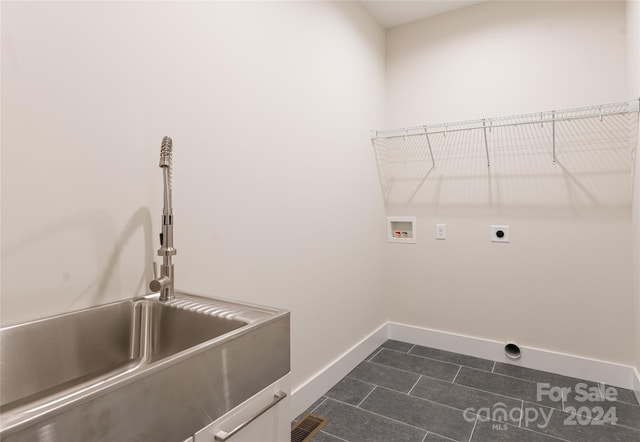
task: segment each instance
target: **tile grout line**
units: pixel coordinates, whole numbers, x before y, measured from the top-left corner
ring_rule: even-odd
[[[640,437],[640,430],[639,428],[631,427],[630,426],[617,423],[615,424],[610,424],[610,425],[627,429],[637,432]],[[601,422],[605,424],[608,424],[608,422],[595,419],[592,418],[591,421]]]
[[[424,431],[429,432],[429,430],[415,426],[406,422],[399,420],[383,414],[378,413],[374,411],[364,408],[357,407],[351,404],[344,402],[340,400],[328,397],[327,399],[356,409],[362,411],[408,426],[414,428]],[[410,396],[411,398],[418,399],[423,401],[432,403],[439,406],[461,412],[464,414],[465,410],[462,410],[445,404],[422,398],[414,396]],[[406,395],[406,393],[402,393],[380,386],[380,388],[389,390],[393,392],[401,394]],[[468,412],[473,415],[474,415],[478,418],[481,416],[476,413]],[[438,434],[438,436],[444,437],[450,440],[450,438]]]
[[[374,351],[371,356],[364,360],[365,361],[370,361],[380,353],[383,349],[384,348],[379,348]]]
[[[525,401],[524,399],[490,391],[486,390],[476,387],[463,384],[455,384],[458,386],[485,393],[517,401]],[[450,383],[450,381],[426,375],[420,375],[417,373],[380,364],[373,362],[374,364],[382,366],[396,370],[416,375],[437,381],[448,383]],[[363,380],[352,376],[347,375],[346,377],[368,384],[382,387],[387,389],[393,391],[404,394],[408,394],[401,391],[388,387],[383,386],[372,382]],[[448,406],[446,404],[417,396],[411,396],[415,397],[442,405]],[[555,408],[553,407],[547,407],[548,408]],[[460,367],[463,368],[468,368],[466,367]],[[461,410],[457,408],[455,409]]]
[[[356,406],[356,408],[360,408],[360,406],[373,392],[374,391],[378,388],[377,384]]]
[[[636,404],[623,400],[617,399],[614,401],[606,401],[609,402],[619,402],[628,405],[638,408],[640,408],[640,404]]]
[[[466,385],[462,384],[457,384],[470,389],[495,395],[503,397],[521,401],[521,412],[520,421],[518,425],[524,430],[532,431],[537,432],[526,427],[521,427],[524,410],[524,402],[527,402],[539,407],[543,407],[550,410],[568,414],[576,414],[565,411],[564,397],[563,395],[561,408],[558,408],[539,403],[535,401],[530,401],[525,399],[509,396],[491,391],[483,390],[479,388]],[[498,362],[494,360],[494,364],[491,373],[499,376],[503,376],[507,378],[511,378],[517,380],[523,381],[530,384],[539,384],[541,381],[536,381],[506,374],[499,373],[495,373],[495,368]],[[487,373],[485,372],[487,371],[476,368],[462,365],[459,369],[459,372],[463,367],[467,368]],[[624,425],[619,426],[629,429],[633,431],[640,431],[640,429]],[[447,382],[447,381],[429,376],[425,375],[420,375],[422,376],[436,380],[436,381]],[[618,401],[621,403],[629,405],[634,407],[638,407],[638,405],[624,401]],[[590,384],[594,381],[590,381],[576,378],[578,382],[585,382]],[[420,398],[422,399],[442,405],[446,405],[439,402],[434,401],[424,398]],[[590,419],[592,420],[599,421],[596,419]],[[425,357],[425,359],[431,359],[426,357]],[[454,381],[458,375],[457,373]],[[598,392],[602,395],[601,391]],[[440,361],[443,362],[448,362],[446,361]],[[381,365],[386,365],[384,364],[378,364]],[[388,366],[386,367],[395,368]],[[538,433],[541,434],[546,434],[544,433]],[[406,370],[398,369],[404,371]],[[552,374],[556,374],[551,372],[550,372]]]
[[[405,353],[398,351],[387,349],[386,350],[394,351],[397,353],[401,353],[410,356],[418,358],[437,362],[445,364],[454,365],[459,365],[454,363],[453,363],[446,361],[445,361],[438,359],[431,358],[415,354]],[[385,348],[381,349],[385,351]]]
[[[556,383],[549,379],[541,380],[533,380],[529,378],[522,377],[512,374],[507,374],[503,373],[495,372],[496,363],[494,363],[494,367],[491,373],[498,375],[521,380],[532,383],[540,384],[541,383],[548,383],[552,387],[564,388],[562,383]],[[550,374],[556,376],[572,379],[576,381],[576,383],[585,383],[590,389],[593,385],[592,384],[599,384],[599,383],[585,379],[574,378],[557,373],[551,372],[544,372],[540,370],[527,368],[528,367],[522,367],[533,371]],[[516,366],[512,364],[504,364],[502,365]],[[472,367],[468,367],[476,370],[483,371]]]
[[[542,407],[550,410],[553,412],[558,412],[563,413],[567,415],[572,415],[577,417],[580,416],[584,416],[584,414],[576,412],[576,413],[571,412],[559,409],[545,405],[528,401],[526,401],[537,407]],[[640,434],[640,428],[631,427],[627,425],[617,423],[615,424],[611,424],[609,425],[621,427],[632,430]],[[609,422],[587,416],[589,421],[593,421],[604,424],[609,424]],[[527,427],[521,427],[524,429],[538,433],[539,431],[534,430]],[[539,434],[545,434],[544,432]]]
[[[471,389],[472,390],[497,396],[518,401],[524,401],[523,399],[511,396],[486,390],[476,387],[463,384],[455,384],[458,386]],[[431,378],[442,382],[446,382],[448,381],[443,381],[435,378]]]
[[[499,396],[517,401],[528,402],[534,404],[538,406],[544,406],[544,407],[560,411],[565,411],[561,409],[554,407],[539,403],[534,400],[530,400],[519,397],[511,396],[507,396],[506,394],[498,393],[493,391],[487,390],[482,389],[477,387],[464,384],[456,384],[456,385],[468,388],[485,393]],[[501,376],[503,375],[495,374]],[[517,377],[513,379],[518,379]]]
[[[444,436],[440,434],[436,433],[432,431],[427,431],[428,434],[432,434],[436,436],[447,440],[448,441],[455,442],[459,442],[449,437]]]
[[[462,368],[462,366],[460,366],[456,374],[451,382],[452,384],[456,382],[455,381]]]
[[[423,374],[408,370],[399,368],[393,367],[389,365],[383,364],[373,361],[365,361],[380,366],[387,368],[390,368],[394,370],[396,370],[415,375],[422,376]],[[431,377],[433,376],[423,375],[426,376]],[[439,379],[439,378],[433,378],[435,379]],[[440,379],[440,380],[444,380],[442,379]]]
[[[431,434],[435,436],[440,438],[445,439],[448,441],[454,442],[458,442],[456,440],[439,434],[431,431],[427,431],[424,437],[422,442],[425,442],[428,435]]]
[[[446,382],[451,382],[446,379],[438,378],[425,374],[405,369],[394,367],[393,366],[377,362],[371,360],[369,361],[363,361],[383,367],[408,373],[415,375],[428,377]],[[456,367],[454,366],[458,364],[447,363],[447,364]],[[458,367],[462,367],[472,369],[472,367],[460,366]],[[482,370],[477,370],[486,373],[490,373]],[[436,362],[442,362],[441,360]],[[358,378],[353,378],[356,379]]]
[[[323,400],[316,406],[311,410],[310,409],[310,413],[312,413],[317,409],[323,404],[325,403],[328,398],[328,397],[325,396]]]
[[[355,380],[361,382],[365,384],[371,385],[375,387],[379,385],[372,382],[368,381],[367,381],[351,376],[348,374],[342,379],[347,379]],[[336,384],[337,386],[337,383]]]
[[[427,378],[446,383],[450,383],[448,381],[424,375],[419,375],[418,381],[414,385],[407,393],[396,389],[356,378],[349,378],[375,387],[374,389],[378,387],[396,393],[440,405],[460,411],[465,411],[464,409],[458,408],[432,399],[419,396],[410,395],[410,393],[417,384],[421,377]],[[456,386],[467,388],[471,390],[496,396],[507,399],[524,403],[525,401],[537,406],[543,406],[552,410],[563,411],[563,410],[516,397],[508,396],[490,391],[462,384],[456,384]],[[353,405],[330,396],[326,396],[324,400],[329,399],[349,405]],[[373,391],[373,390],[367,394],[367,398]],[[365,400],[363,399],[357,407]]]
[[[470,413],[475,415],[479,415],[475,412],[468,412],[467,409],[463,409],[431,399],[426,398],[418,396],[411,396],[406,393],[401,392],[384,386],[378,386],[380,389],[387,390],[391,392],[406,396],[412,399],[415,399],[421,401],[428,402],[435,405],[446,408],[458,411],[464,413]],[[329,398],[335,401],[350,405],[337,399]],[[369,411],[370,410],[363,408],[360,409]],[[513,398],[506,397],[510,399],[515,399]]]
[[[410,353],[401,350],[385,347],[382,346],[377,349],[376,354],[383,350],[386,350],[391,351],[397,353],[405,354],[409,354]]]
[[[607,386],[607,385],[603,383],[599,383],[602,387],[602,391],[599,391],[601,399],[606,402],[611,402],[613,403],[618,402],[638,408],[639,406],[640,408],[640,403],[634,403],[624,400],[619,399],[617,396],[617,390],[622,388],[624,387],[617,387],[610,385],[607,387],[611,387],[616,389],[616,396],[615,400],[609,400],[605,399],[605,394]]]
[[[469,437],[469,442],[471,442],[472,437],[476,427],[479,417],[479,415],[476,415],[476,417],[473,428]]]
[[[463,364],[459,364],[441,359],[438,359],[406,352],[406,354],[426,359],[453,365],[458,365],[462,367],[484,372],[489,372],[489,371]],[[528,382],[537,384],[541,382],[506,374],[494,372],[498,361],[493,361],[493,366],[490,373],[511,378],[518,379]],[[490,359],[486,359],[459,353],[442,350],[454,354],[487,361],[491,361]],[[595,383],[599,385],[605,385],[594,381],[585,380],[587,379],[572,378],[579,382],[585,382],[589,384]],[[552,372],[543,372],[554,375],[571,378],[571,377]],[[636,406],[640,406],[640,404],[636,404],[623,401],[619,401]],[[413,343],[413,347],[409,351],[413,350],[417,345]],[[374,362],[380,365],[384,365],[388,367],[395,368],[387,365]],[[552,386],[556,386],[553,382],[547,382]],[[384,347],[380,347],[379,350],[385,349]],[[540,371],[542,370],[530,369],[536,371]],[[427,348],[432,348],[434,347],[424,347]],[[434,348],[435,350],[440,350],[435,348]],[[394,351],[396,350],[388,349]],[[429,377],[428,375],[424,375]],[[408,371],[414,373],[414,372]]]
[[[598,392],[599,390],[600,397],[604,399],[604,394],[605,384],[603,383],[598,383]]]
[[[478,387],[464,384],[456,384],[456,385],[471,389],[477,391],[487,393],[498,396],[518,401],[526,401],[521,398],[512,396],[508,396],[504,394],[488,390],[484,390]],[[443,382],[449,382],[445,380],[440,379],[425,375],[422,375],[428,378]],[[535,401],[526,400],[527,402],[534,403],[538,405]],[[497,376],[502,376],[509,377],[509,376],[498,374],[494,374]],[[518,378],[514,378],[512,379],[522,380]],[[554,409],[554,407],[550,407],[546,407]],[[460,367],[463,368],[469,368],[467,367]],[[486,372],[483,371],[483,373],[488,373]],[[483,370],[479,370],[477,371],[481,371]],[[528,382],[530,381],[525,381]]]
[[[517,379],[531,383],[539,384],[544,383],[548,383],[551,387],[564,388],[561,384],[556,384],[555,382],[551,382],[551,380],[534,380],[521,377],[515,375],[495,372],[496,363],[494,363],[494,368],[492,369],[492,373],[501,376]],[[583,379],[573,378],[579,383],[586,383],[590,387],[592,386],[588,384],[593,384],[596,382]],[[545,372],[554,375],[564,377],[569,377],[557,373],[549,372]],[[472,367],[468,367],[472,369],[479,370]],[[541,370],[532,369],[531,370],[539,371]],[[478,371],[483,371],[482,369]]]
[[[518,426],[521,427],[522,427],[522,420],[524,412],[524,400],[522,400],[521,409],[521,413],[519,422]]]
[[[323,432],[330,435],[331,436],[336,438],[340,440],[340,441],[349,442],[348,440],[338,436],[334,434],[324,430],[320,430],[319,434],[320,433],[324,433]],[[315,440],[315,437],[314,438]]]
[[[640,407],[640,403],[636,402],[631,402],[624,400],[622,400],[617,397],[618,393],[618,390],[622,389],[625,390],[629,390],[622,387],[617,387],[612,385],[608,385],[604,383],[599,383],[600,387],[601,385],[600,395],[602,399],[607,401],[608,402],[619,402],[636,407]],[[609,401],[605,399],[605,395],[607,387],[611,387],[615,389],[616,389],[616,396],[615,400],[611,401]],[[629,391],[633,392],[633,390]]]
[[[578,417],[587,417],[590,423],[595,421],[599,425],[603,424],[606,425],[608,424],[612,426],[621,427],[632,430],[636,432],[640,435],[640,428],[633,427],[623,424],[617,423],[613,424],[607,421],[595,418],[590,415],[584,413],[580,413],[578,408],[575,413],[569,412],[563,410],[563,414],[564,413]]]
[[[364,412],[369,413],[382,418],[404,425],[413,428],[417,429],[421,431],[428,432],[428,430],[410,424],[376,412],[363,408],[359,408],[347,403],[333,398],[328,398],[334,401],[348,406]],[[448,407],[451,408],[453,407]]]
[[[496,376],[502,376],[508,378],[517,380],[531,384],[535,384],[536,386],[544,382],[535,381],[527,379],[517,377],[505,374],[499,373],[492,373],[470,367],[463,367],[465,368],[478,371],[479,371],[483,373],[487,373],[492,374]],[[551,387],[553,387],[562,388],[553,384],[549,383]],[[516,398],[519,399],[521,398]]]
[[[525,401],[536,406],[541,406],[552,410],[556,410],[563,413],[567,413],[564,408],[566,407],[564,403],[558,408],[521,398],[509,396],[500,393],[462,384],[457,384],[466,388],[498,396],[521,401],[521,418],[518,425],[521,426],[523,410]],[[525,382],[529,384],[537,384],[540,382],[506,374],[499,373],[495,373],[495,369],[497,365],[497,361],[494,361],[491,373],[497,376],[504,376],[505,378],[509,378]],[[437,378],[431,376],[425,375],[411,371],[398,368],[372,361],[366,361],[368,362],[403,372],[414,374],[442,382],[447,382],[446,380]],[[459,373],[463,367],[481,372],[487,373],[487,371],[476,368],[463,365],[460,365],[453,382],[457,379]],[[412,396],[437,404],[456,409],[456,407],[452,407],[439,402],[417,396]],[[424,359],[447,363],[451,365],[456,365],[449,362],[436,359],[434,359],[412,354],[412,356],[416,356]],[[638,407],[638,405],[622,401],[619,402],[630,405],[634,407]],[[638,432],[638,429],[633,427],[629,427],[622,425],[624,427]],[[389,388],[389,390],[404,394],[409,394]],[[594,383],[591,381],[577,379],[578,381],[582,381],[590,383]],[[357,378],[353,378],[365,383],[370,383]],[[385,348],[380,348],[378,352]],[[411,392],[415,386],[415,384],[410,391]],[[567,414],[575,414],[573,413],[569,413]],[[521,427],[525,429],[529,428]]]
[[[373,392],[378,387],[409,396],[422,377],[429,378],[436,381],[448,383],[448,381],[441,379],[407,370],[376,362],[370,360],[381,352],[384,348],[379,348],[367,362],[402,372],[418,375],[418,379],[411,388],[408,393],[406,393],[382,386],[356,378],[351,378],[372,386],[373,388],[355,408],[406,426],[418,429],[425,432],[422,442],[425,442],[431,431],[407,423],[360,407],[363,403]],[[564,410],[567,405],[568,397],[566,398],[562,395],[561,409],[520,398],[516,398],[491,391],[483,390],[479,388],[461,384],[456,384],[475,391],[484,392],[493,395],[521,401],[521,415],[518,425],[522,430],[531,431],[536,434],[546,435],[545,434],[526,427],[522,427],[522,423],[524,412],[524,403],[525,401],[537,407],[543,407],[552,411],[558,411],[566,415],[573,414],[579,415],[576,413],[570,413]],[[505,374],[494,372],[498,361],[495,361],[491,370],[491,375],[501,376],[518,380],[523,381],[529,384],[538,384],[540,381],[535,381]],[[455,382],[462,368],[467,368],[481,372],[487,373],[486,371],[477,368],[460,365],[457,372],[451,383]],[[435,401],[417,396],[410,396],[450,408],[457,409],[457,408]],[[477,416],[471,433],[469,442],[473,437],[480,415],[475,415]],[[450,362],[424,357],[417,355],[411,355],[420,357],[424,359],[446,363],[452,365],[457,365]],[[623,425],[619,425],[637,433],[640,429]],[[328,401],[326,396],[321,403],[314,407],[313,411]],[[599,396],[603,397],[602,384],[598,384],[599,386],[598,390]],[[635,407],[639,407],[635,404],[622,401],[619,402]],[[354,406],[332,398],[330,399],[352,407]],[[593,383],[591,381],[581,380],[577,381]],[[409,351],[413,350],[417,346],[413,345]],[[350,442],[344,439],[334,436],[343,441]],[[399,353],[404,353],[391,349],[387,349]],[[600,421],[596,419],[589,419],[595,421]],[[551,436],[555,439],[557,437]],[[564,439],[558,439],[559,441]]]
[[[422,375],[418,377],[418,378],[407,394],[407,395],[411,395],[411,393],[422,377]]]
[[[612,403],[619,402],[628,405],[630,405],[637,408],[640,407],[640,403],[634,403],[617,397],[619,388],[620,389],[625,389],[622,387],[618,387],[610,385],[607,387],[611,387],[615,389],[616,389],[616,398],[613,400],[607,400],[605,397],[606,390],[607,386],[606,384],[602,383],[603,390],[600,392],[602,400],[608,402],[614,402]]]
[[[363,408],[359,408],[345,402],[332,398],[325,398],[328,399],[356,409],[397,423],[429,433],[430,432],[446,439],[454,441],[453,439],[434,433],[429,430],[415,426],[397,419]],[[460,411],[462,411],[451,406],[424,399],[423,400],[430,402],[449,408]],[[476,418],[470,438],[472,436],[478,421],[481,416],[475,413],[470,413],[477,416]],[[523,426],[523,430],[533,432],[539,434],[546,435],[545,433],[541,433]],[[517,428],[516,426],[508,422],[496,421],[497,422],[506,424]],[[566,442],[570,442],[563,439],[557,438],[555,435],[550,437]],[[625,427],[636,431],[634,428]],[[550,408],[549,406],[544,408]]]
[[[405,353],[409,354],[410,354],[410,353],[416,346],[416,344],[413,344],[411,348]]]
[[[497,362],[492,360],[467,354],[459,353],[441,349],[433,347],[422,346],[423,348],[430,349],[453,355],[461,356],[475,360],[491,362]],[[427,356],[415,353],[410,353],[418,344],[414,344],[412,348],[406,353],[416,356],[428,359],[436,360],[438,361],[451,363],[456,365],[460,365],[469,366],[467,365],[461,364],[457,362],[452,362],[448,360],[440,358],[435,357]],[[474,368],[474,367],[468,366]]]
[[[409,356],[413,356],[419,358],[451,365],[457,365],[485,372],[489,372],[488,370],[484,370],[479,368],[453,362],[447,361],[440,359],[432,358],[416,354],[410,353],[404,353],[400,351],[395,350],[386,348],[381,348],[381,350],[388,350],[393,351],[397,353],[401,353]],[[460,354],[463,356],[467,356],[469,355],[464,355]],[[481,357],[476,359],[482,359]],[[370,360],[369,362],[374,362]],[[488,361],[492,362],[489,359]],[[473,356],[468,356],[471,357]],[[494,363],[495,365],[495,360]],[[385,364],[380,364],[383,365]]]

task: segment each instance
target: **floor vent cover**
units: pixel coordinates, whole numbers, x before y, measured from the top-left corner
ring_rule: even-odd
[[[310,441],[313,436],[327,423],[327,419],[312,414],[308,414],[291,428],[291,442],[305,442]]]

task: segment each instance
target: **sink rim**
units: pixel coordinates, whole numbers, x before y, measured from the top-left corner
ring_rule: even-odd
[[[61,317],[88,310],[98,309],[110,305],[129,302],[133,304],[142,301],[158,302],[172,308],[187,309],[199,314],[242,322],[240,327],[155,361],[150,362],[141,357],[133,360],[129,363],[92,377],[81,383],[17,406],[7,407],[10,403],[0,409],[0,436],[12,433],[88,401],[126,386],[131,383],[144,378],[166,368],[196,356],[210,349],[269,324],[290,313],[286,310],[219,298],[213,298],[182,291],[176,291],[176,299],[167,302],[159,301],[157,293],[122,300],[74,311],[0,328],[4,330],[24,325]],[[207,312],[198,311],[199,308]]]

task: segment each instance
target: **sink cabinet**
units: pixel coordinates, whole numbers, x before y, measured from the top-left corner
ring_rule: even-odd
[[[288,375],[256,394],[240,405],[201,430],[194,435],[194,442],[219,442],[223,440],[229,442],[290,442],[289,390],[290,392]],[[251,422],[235,433],[229,434],[236,428],[251,420]],[[285,392],[287,396],[279,401],[277,395]],[[216,435],[224,437],[225,433],[229,435],[225,438],[216,440]]]

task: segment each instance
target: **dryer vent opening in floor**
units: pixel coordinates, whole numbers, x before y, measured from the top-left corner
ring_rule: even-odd
[[[310,441],[315,434],[327,423],[327,419],[312,414],[308,414],[291,428],[291,442],[305,442]]]

